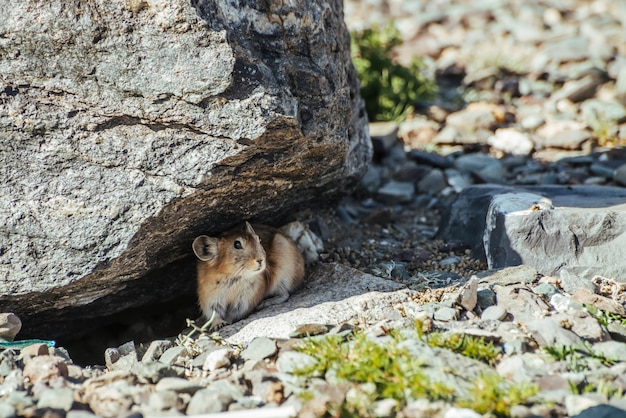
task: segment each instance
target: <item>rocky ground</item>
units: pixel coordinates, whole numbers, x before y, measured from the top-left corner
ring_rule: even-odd
[[[424,57],[441,90],[435,101],[405,122],[371,125],[376,155],[357,193],[328,212],[299,214],[324,239],[326,247],[311,275],[319,277],[332,270],[388,292],[361,294],[366,311],[358,319],[331,325],[319,319],[283,338],[258,337],[247,343],[235,344],[194,325],[176,339],[164,339],[142,344],[129,343],[105,351],[103,366],[77,366],[66,350],[39,342],[0,352],[0,416],[145,416],[226,414],[245,417],[330,416],[476,417],[483,416],[549,417],[574,416],[626,416],[626,277],[598,277],[582,282],[575,277],[543,275],[529,265],[491,271],[466,244],[437,239],[442,216],[461,191],[474,184],[626,186],[626,154],[621,147],[626,141],[626,2],[611,1],[542,1],[516,2],[495,0],[486,2],[346,2],[346,20],[352,29],[393,18],[406,40],[397,52],[400,62],[415,54]],[[0,334],[12,338],[16,320],[5,315]]]

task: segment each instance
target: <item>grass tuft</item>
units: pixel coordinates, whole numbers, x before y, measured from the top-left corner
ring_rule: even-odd
[[[426,78],[422,73],[424,65],[422,60],[414,57],[408,68],[398,64],[392,60],[393,49],[402,43],[399,32],[392,22],[382,28],[375,27],[351,34],[351,41],[352,59],[362,86],[361,95],[365,102],[368,115],[370,121],[383,121],[402,120],[414,111],[414,106],[420,102],[431,99],[436,91],[436,85],[434,81]]]

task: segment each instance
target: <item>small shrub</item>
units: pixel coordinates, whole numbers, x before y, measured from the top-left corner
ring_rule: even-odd
[[[376,28],[366,29],[361,32],[353,32],[351,38],[352,58],[362,86],[361,95],[365,102],[368,115],[370,121],[387,121],[404,119],[409,114],[414,111],[414,106],[418,103],[432,98],[436,89],[436,85],[432,80],[428,80],[421,72],[423,68],[423,61],[415,57],[408,68],[394,63],[391,57],[393,48],[402,42],[398,31],[391,23],[383,28]]]

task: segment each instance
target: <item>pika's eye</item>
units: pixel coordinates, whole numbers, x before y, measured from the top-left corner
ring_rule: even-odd
[[[236,240],[234,243],[234,248],[237,249],[241,249],[243,248],[242,244],[240,240]]]

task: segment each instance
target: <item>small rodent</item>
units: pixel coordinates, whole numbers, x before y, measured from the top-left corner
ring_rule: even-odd
[[[292,240],[276,229],[265,225],[252,225],[246,222],[244,226],[229,231],[218,237],[199,236],[193,241],[192,248],[198,259],[197,270],[198,299],[203,314],[209,319],[215,311],[215,318],[210,328],[214,329],[225,324],[234,322],[246,316],[258,306],[261,308],[285,302],[291,293],[301,285],[305,274],[303,257]]]

